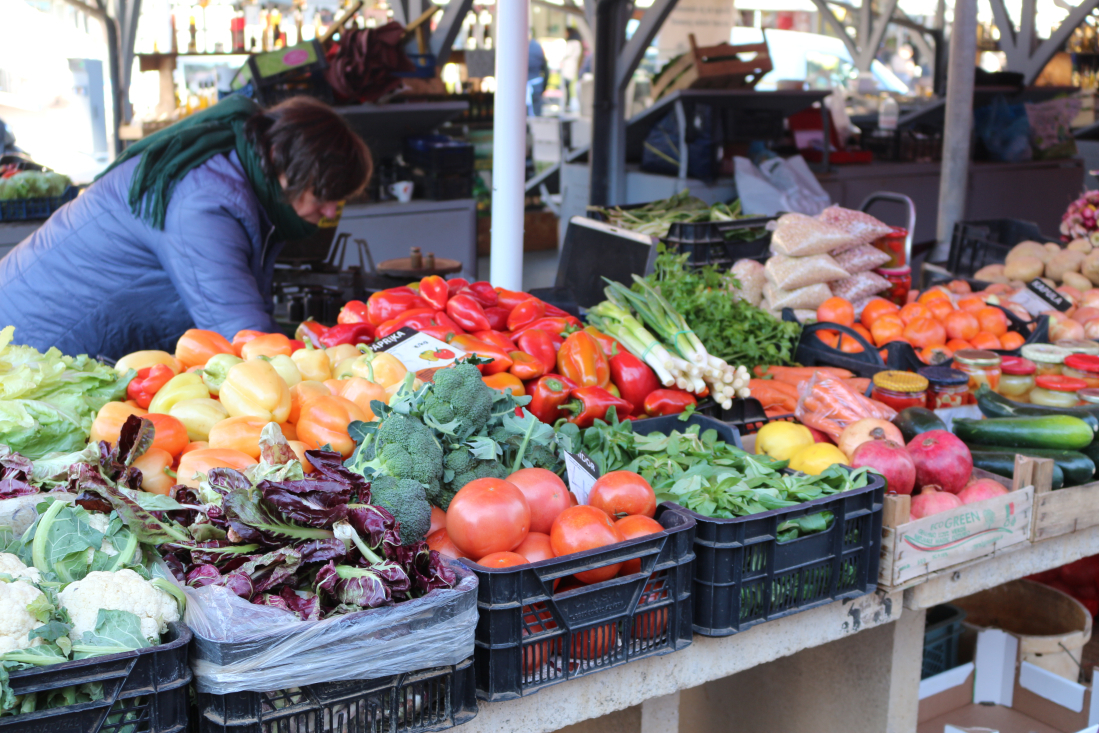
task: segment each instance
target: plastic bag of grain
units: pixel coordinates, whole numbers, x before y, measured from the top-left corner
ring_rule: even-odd
[[[741,283],[739,289],[734,291],[733,299],[743,299],[755,306],[759,306],[762,299],[762,290],[767,281],[763,264],[747,258],[735,262],[729,272]]]
[[[773,228],[771,247],[772,253],[790,256],[805,256],[823,254],[856,246],[860,241],[841,228],[826,223],[812,217],[796,213],[787,213],[768,226]]]
[[[788,291],[768,283],[764,287],[764,294],[771,309],[780,312],[782,308],[805,309],[816,309],[825,301],[833,295],[827,284],[820,283]]]
[[[892,228],[874,217],[859,211],[852,210],[833,205],[826,208],[816,217],[822,222],[843,230],[853,238],[854,242],[850,247],[860,244],[868,244],[892,232]],[[833,254],[844,250],[832,250]]]
[[[829,283],[832,295],[843,298],[853,303],[890,289],[891,285],[886,279],[873,272],[862,272],[845,279]]]
[[[834,261],[851,275],[876,269],[891,260],[891,256],[871,245],[864,244],[834,255]]]
[[[815,284],[831,282],[849,277],[850,273],[843,268],[828,254],[822,254],[802,257],[789,257],[782,255],[775,255],[768,259],[765,269],[767,281],[785,290],[793,290]]]

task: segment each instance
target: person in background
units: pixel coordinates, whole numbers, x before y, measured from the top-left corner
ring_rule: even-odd
[[[545,90],[548,77],[548,66],[544,51],[540,43],[533,36],[530,40],[528,52],[527,110],[528,116],[540,116],[542,111],[542,95]]]
[[[561,73],[564,94],[563,105],[563,111],[569,110],[570,101],[575,93],[576,86],[579,76],[584,54],[583,44],[577,28],[569,27],[566,33],[566,49],[561,61]]]

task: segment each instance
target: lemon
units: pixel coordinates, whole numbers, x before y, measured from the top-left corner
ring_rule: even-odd
[[[803,425],[787,421],[776,421],[765,425],[757,432],[755,447],[756,454],[765,454],[777,460],[788,460],[796,453],[804,447],[814,444],[814,439],[809,429]]]
[[[836,446],[828,443],[815,443],[796,452],[790,460],[789,468],[811,475],[818,475],[832,465],[837,463],[848,466],[848,460],[844,453]]]

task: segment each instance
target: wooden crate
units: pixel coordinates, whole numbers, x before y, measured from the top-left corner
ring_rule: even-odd
[[[715,46],[697,47],[694,34],[689,34],[690,51],[673,61],[670,67],[662,71],[654,83],[652,93],[654,100],[681,89],[752,89],[773,67],[766,43],[744,44],[734,46],[724,42]],[[750,59],[742,60],[741,55],[752,54]]]
[[[1031,542],[1039,542],[1099,524],[1099,481],[1054,491],[1051,487],[1053,461],[1016,455],[1013,482],[1015,486],[1034,486],[1034,507],[1030,538]]]
[[[1034,493],[1033,486],[1025,486],[1002,496],[964,506],[915,521],[909,521],[911,496],[888,494],[885,499],[881,556],[878,581],[880,586],[891,591],[918,584],[932,577],[993,556],[1030,540]],[[1012,489],[1010,480],[976,469],[973,475],[983,478],[991,478]]]

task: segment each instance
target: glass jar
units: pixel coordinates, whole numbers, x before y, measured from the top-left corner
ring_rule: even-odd
[[[1028,396],[1035,386],[1035,379],[1036,365],[1031,361],[1022,357],[1004,356],[1001,362],[1002,375],[999,383],[998,393],[1012,400],[1025,403],[1030,401]]]
[[[982,384],[995,392],[998,388],[1001,376],[1001,356],[992,351],[971,349],[963,349],[955,352],[952,367],[968,375],[968,395],[965,404],[976,404],[975,393]]]
[[[1029,344],[1021,347],[1020,352],[1021,356],[1034,362],[1036,366],[1036,377],[1062,374],[1064,359],[1073,353],[1067,349],[1049,344]]]
[[[1095,388],[1088,388],[1077,391],[1077,396],[1085,406],[1095,405],[1099,405],[1099,389]]]
[[[1076,393],[1082,389],[1086,389],[1087,385],[1083,380],[1057,375],[1045,375],[1036,378],[1036,387],[1030,392],[1030,401],[1034,404],[1055,407],[1073,407],[1081,403]]]
[[[1065,376],[1083,380],[1089,388],[1099,388],[1099,356],[1084,354],[1073,354],[1065,358],[1062,374]]]
[[[1085,339],[1070,339],[1057,342],[1053,345],[1067,349],[1074,354],[1086,354],[1095,356],[1099,356],[1099,342]]]
[[[884,371],[874,375],[871,398],[889,406],[899,412],[909,407],[925,407],[927,400],[928,379],[912,372],[898,371]]]
[[[929,384],[927,394],[927,408],[932,410],[953,407],[959,407],[965,404],[967,399],[969,378],[967,374],[959,370],[941,366],[930,366],[918,369],[918,374],[926,378]]]

